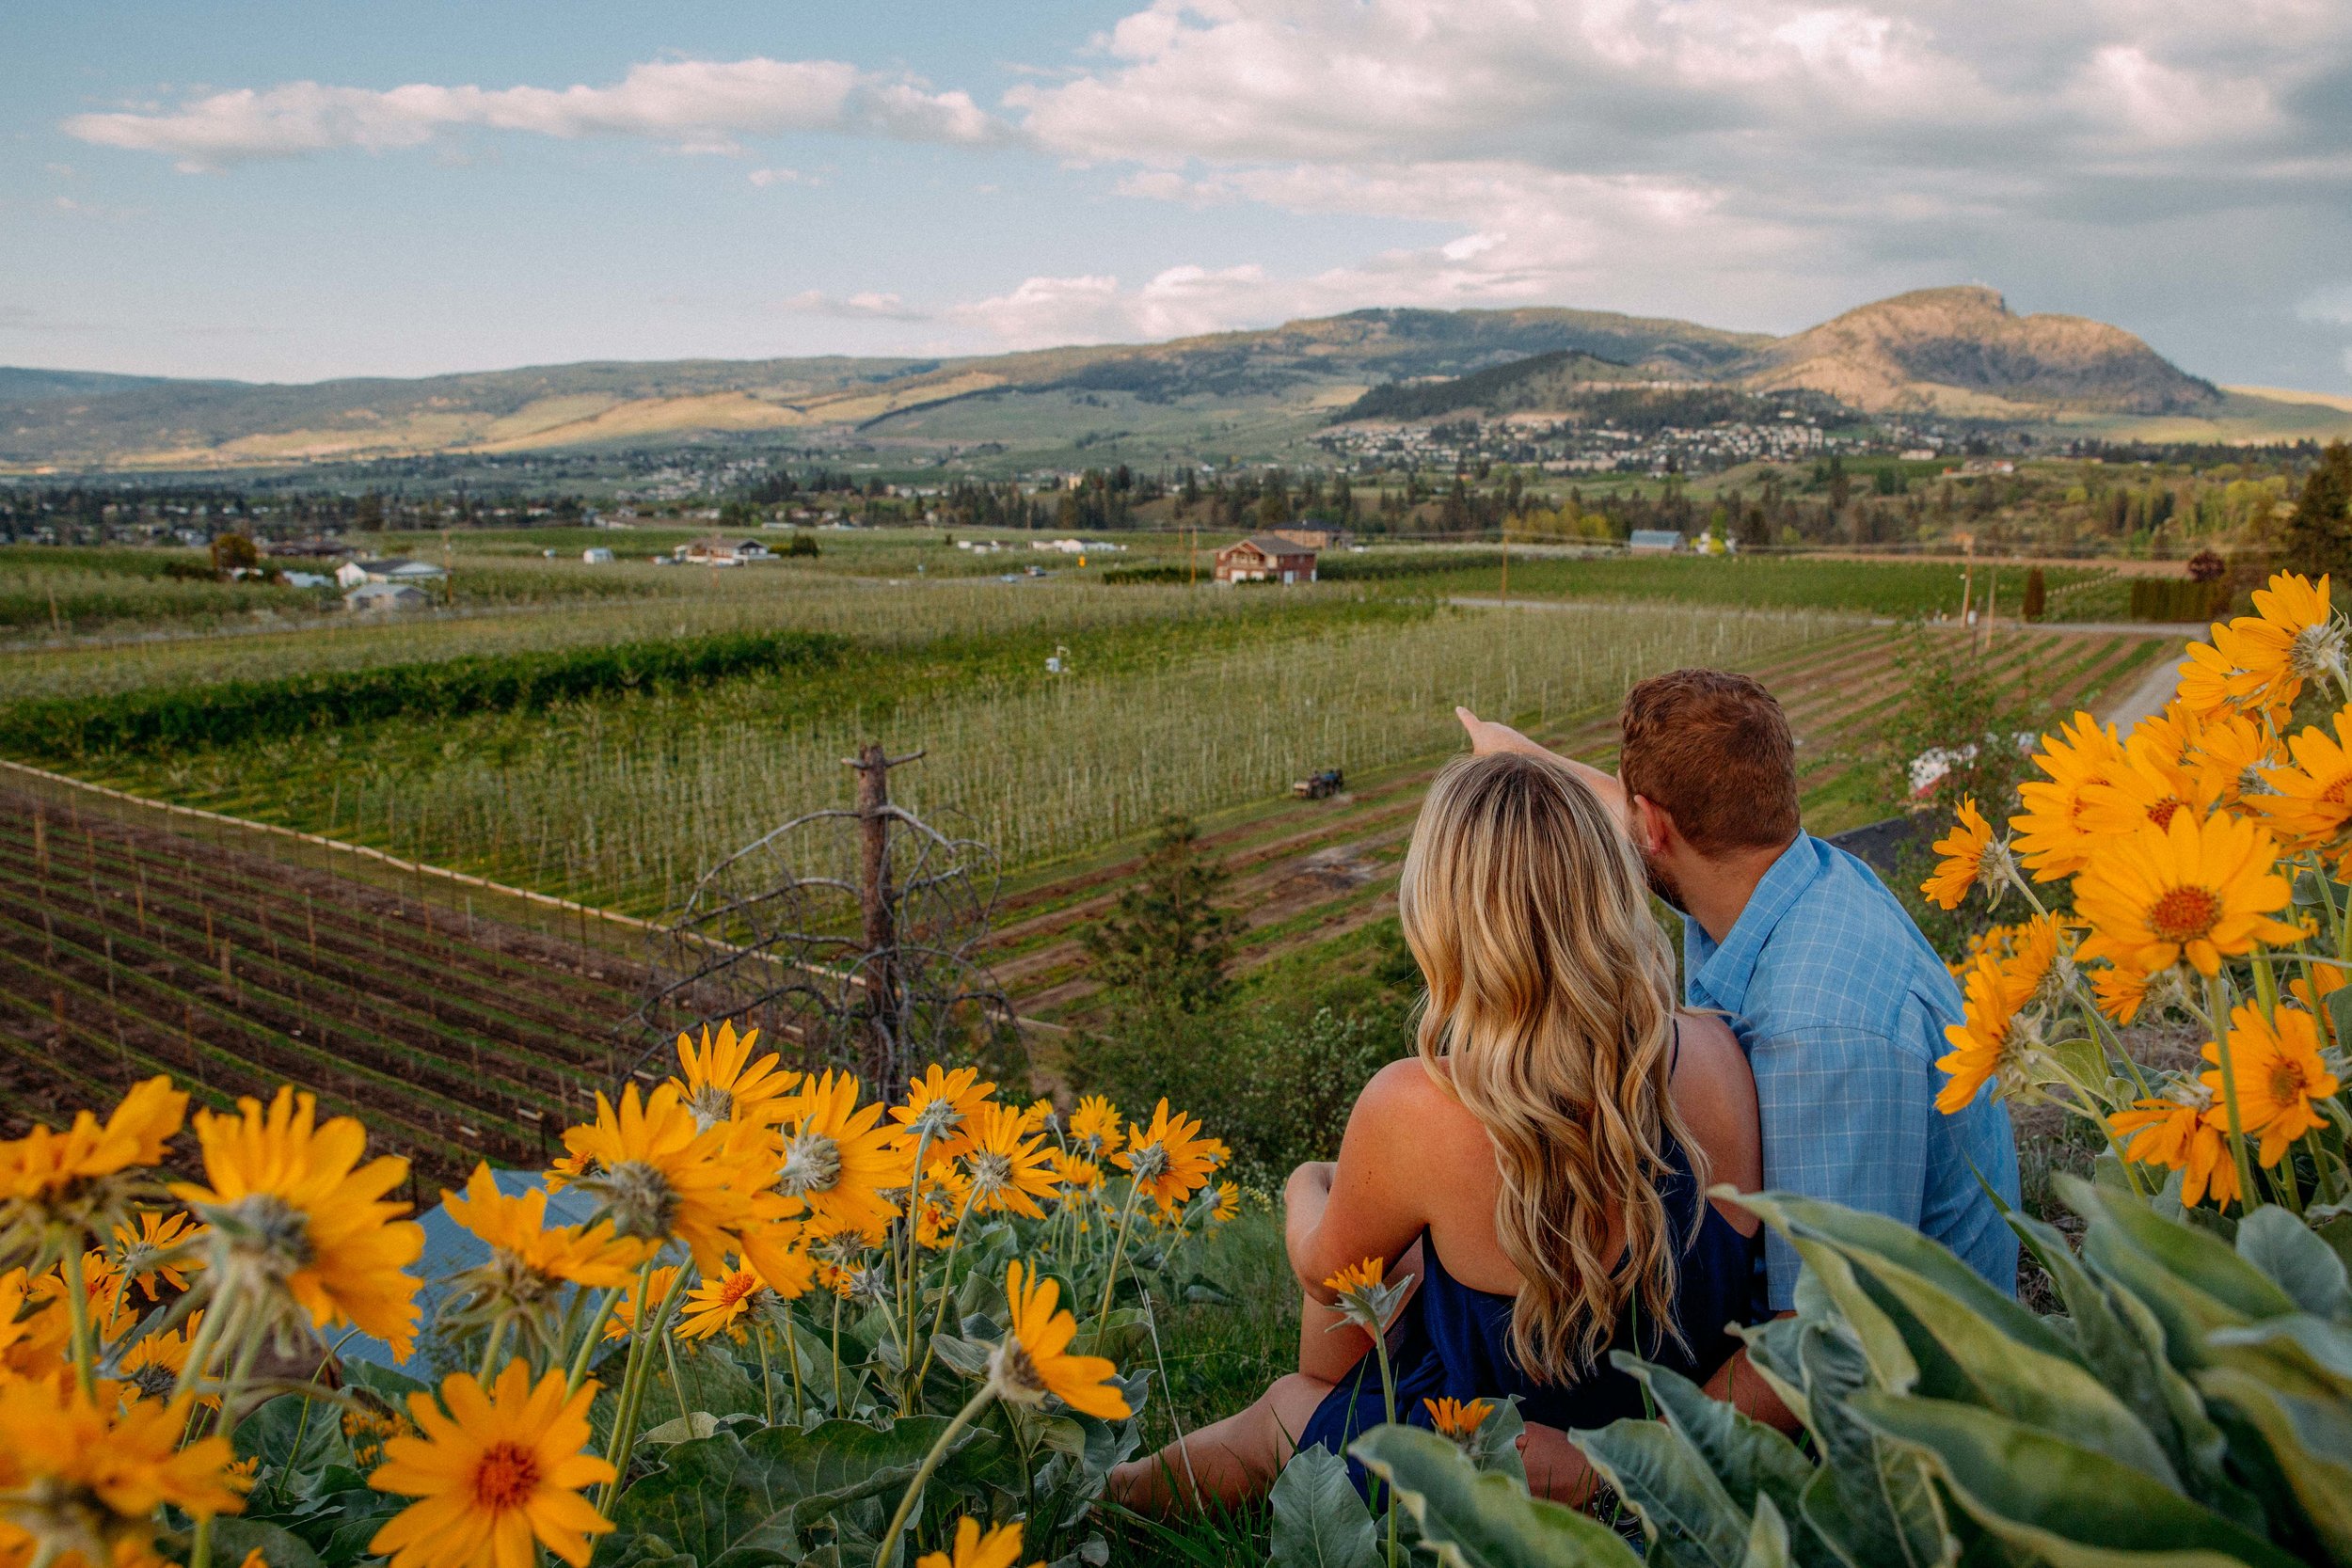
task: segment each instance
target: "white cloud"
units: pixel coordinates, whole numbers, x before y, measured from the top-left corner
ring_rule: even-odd
[[[2352,328],[2352,282],[2316,290],[2298,303],[2296,314],[2302,321]]]
[[[931,313],[908,305],[897,293],[860,292],[842,298],[811,289],[782,301],[782,309],[792,313],[824,316],[839,319],[915,322],[931,320]]]
[[[483,87],[414,84],[380,90],[298,81],[262,89],[240,88],[192,99],[169,109],[83,114],[63,122],[67,133],[87,143],[172,155],[183,171],[203,172],[255,159],[298,156],[342,149],[380,151],[420,146],[455,128],[475,127],[564,138],[608,135],[645,137],[683,151],[735,151],[740,136],[823,130],[906,140],[974,144],[1002,139],[1006,129],[961,91],[935,92],[917,81],[871,72],[839,61],[670,60],[637,64],[614,86]]]
[[[793,168],[777,166],[770,166],[751,170],[747,175],[748,182],[755,186],[762,188],[777,185],[815,184],[821,182]]]

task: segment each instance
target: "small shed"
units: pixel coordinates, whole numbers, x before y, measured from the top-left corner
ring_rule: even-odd
[[[1630,553],[1640,554],[1678,552],[1683,546],[1683,535],[1677,530],[1633,530],[1629,535],[1629,546]]]
[[[730,566],[770,559],[771,553],[766,544],[755,539],[734,541],[714,535],[689,543],[677,551],[678,559],[688,563],[719,566]]]
[[[447,576],[443,567],[429,562],[404,559],[356,559],[342,562],[335,574],[338,584],[347,588],[362,584],[393,582],[415,583],[437,581]]]
[[[432,596],[421,588],[409,583],[389,582],[368,582],[351,590],[342,596],[346,610],[356,612],[377,613],[429,609],[433,602]]]
[[[583,549],[581,556],[583,563],[596,564],[610,563],[614,560],[612,551],[609,547],[594,546]]]
[[[1217,582],[1273,581],[1288,584],[1316,581],[1317,550],[1275,533],[1261,532],[1218,550],[1215,558],[1215,578]]]

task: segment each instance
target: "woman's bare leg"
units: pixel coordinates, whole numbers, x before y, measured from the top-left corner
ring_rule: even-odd
[[[1239,1413],[1191,1433],[1156,1453],[1117,1466],[1108,1481],[1109,1497],[1140,1513],[1158,1517],[1176,1512],[1196,1512],[1213,1504],[1232,1508],[1267,1490],[1294,1451],[1295,1438],[1333,1385],[1300,1372],[1280,1378],[1257,1401]]]

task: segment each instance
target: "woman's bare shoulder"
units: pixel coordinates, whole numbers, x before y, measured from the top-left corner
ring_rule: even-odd
[[[1692,1134],[1722,1177],[1752,1189],[1761,1180],[1761,1142],[1756,1085],[1747,1060],[1729,1026],[1715,1014],[1677,1013],[1681,1039],[1671,1085],[1676,1105]]]
[[[1410,1140],[1448,1132],[1482,1132],[1478,1124],[1444,1082],[1445,1063],[1426,1067],[1417,1055],[1390,1062],[1375,1072],[1359,1093],[1353,1118],[1384,1135]]]

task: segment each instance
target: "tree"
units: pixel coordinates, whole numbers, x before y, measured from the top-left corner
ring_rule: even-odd
[[[215,572],[224,577],[236,570],[251,569],[259,565],[260,558],[258,548],[250,538],[241,533],[230,532],[218,535],[211,542],[210,552],[212,564]]]
[[[2315,577],[2325,572],[2341,577],[2352,568],[2352,447],[2340,440],[2329,445],[2307,478],[2280,542],[2281,562],[2287,568]]]
[[[1100,979],[1121,1010],[1195,1014],[1209,1010],[1224,998],[1229,985],[1226,971],[1241,923],[1211,901],[1224,889],[1229,874],[1201,855],[1197,828],[1190,818],[1172,814],[1163,818],[1142,861],[1139,877],[1120,893],[1113,913],[1083,933],[1082,942]]]

